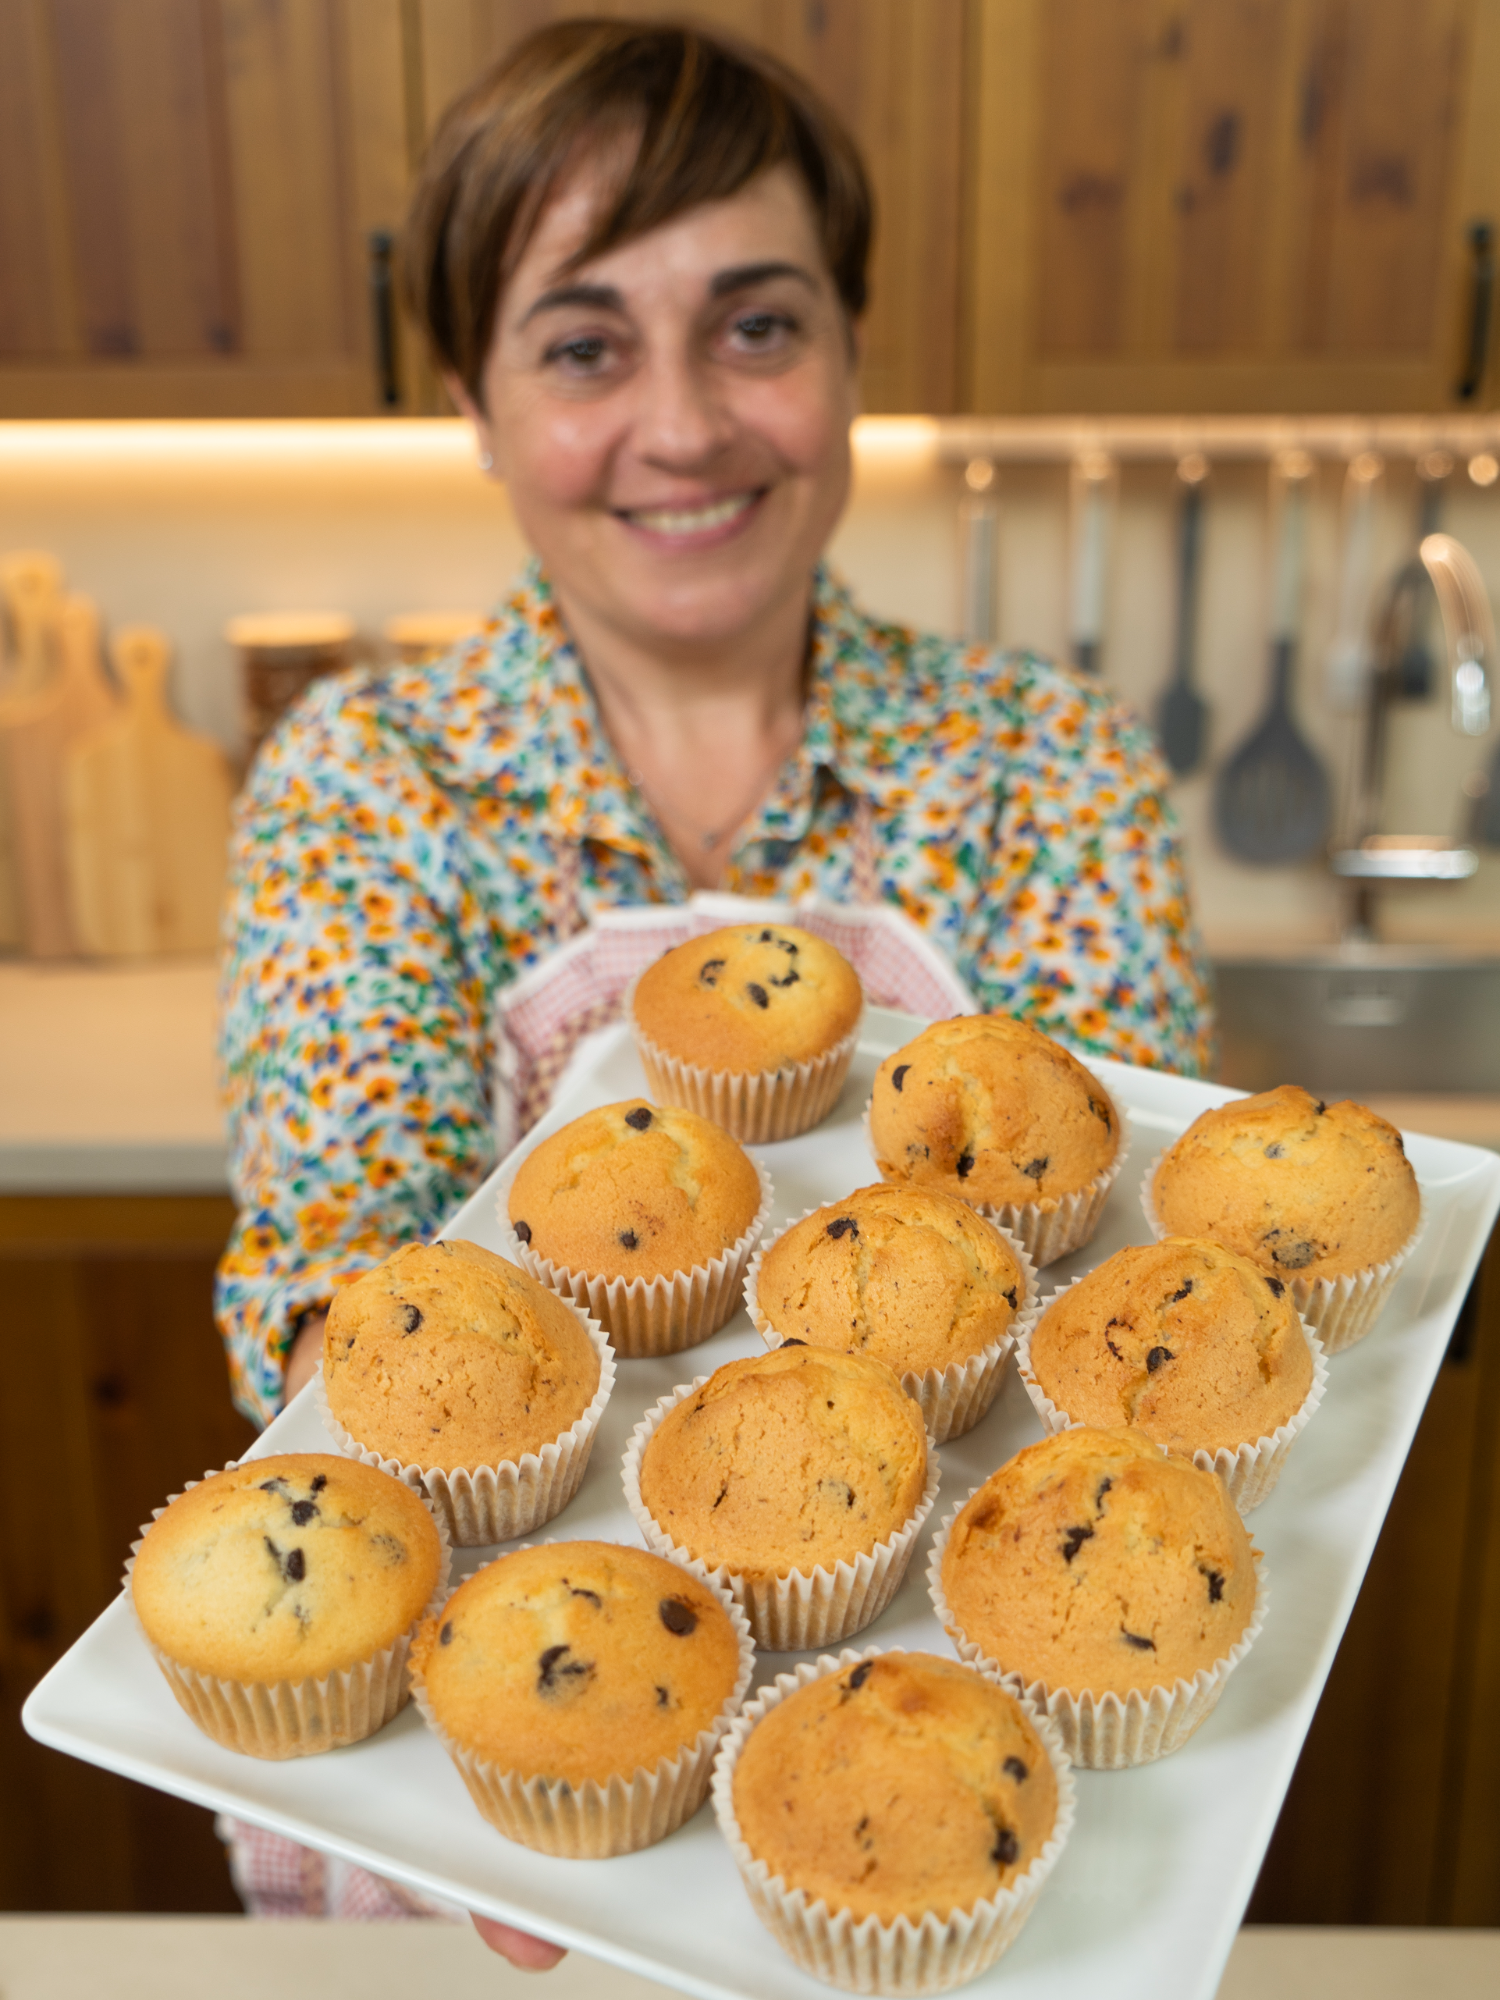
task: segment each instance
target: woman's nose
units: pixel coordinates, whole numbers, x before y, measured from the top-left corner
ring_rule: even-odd
[[[733,420],[710,370],[690,353],[677,352],[653,354],[639,379],[640,399],[636,415],[636,448],[644,459],[675,470],[692,470],[701,467],[725,448],[733,433]]]

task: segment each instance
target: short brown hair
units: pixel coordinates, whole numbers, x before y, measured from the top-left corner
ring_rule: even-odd
[[[863,314],[873,213],[869,183],[856,145],[838,118],[794,72],[761,50],[689,24],[578,19],[550,25],[529,36],[448,107],[417,175],[403,246],[403,282],[408,306],[428,337],[440,367],[455,374],[482,406],[481,378],[503,285],[520,258],[549,196],[584,144],[634,140],[635,151],[574,262],[581,263],[704,202],[727,198],[771,166],[789,164],[807,188],[829,272],[851,321]]]

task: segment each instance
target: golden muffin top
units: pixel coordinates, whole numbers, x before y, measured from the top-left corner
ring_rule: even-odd
[[[855,969],[831,944],[790,925],[739,924],[709,933],[669,950],[642,975],[635,989],[633,1008],[636,1027],[662,1053],[711,1072],[772,1072],[826,1054],[852,1032],[860,1017],[864,997]]]

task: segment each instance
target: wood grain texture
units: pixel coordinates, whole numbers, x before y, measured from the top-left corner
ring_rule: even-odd
[[[31,357],[71,352],[77,345],[74,302],[67,266],[67,222],[45,13],[39,0],[0,0],[0,358]]]
[[[142,626],[117,633],[111,650],[124,697],[119,717],[70,745],[64,766],[70,911],[81,950],[102,957],[133,957],[212,950],[216,945],[226,863],[232,781],[227,761],[216,742],[181,728],[166,709],[167,643],[162,635]]]
[[[0,1273],[12,1338],[0,1384],[0,1790],[0,1908],[34,1910],[233,1909],[237,1906],[209,1815],[35,1745],[21,1731],[18,1708],[31,1686],[114,1595],[130,1541],[153,1507],[188,1480],[244,1451],[254,1432],[233,1410],[211,1310],[212,1268],[233,1216],[223,1197],[0,1197]]]

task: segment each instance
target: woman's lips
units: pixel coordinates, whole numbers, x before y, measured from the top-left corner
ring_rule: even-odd
[[[656,543],[682,547],[705,547],[729,539],[745,526],[765,494],[763,489],[723,496],[700,505],[617,510],[617,517],[638,534]]]

